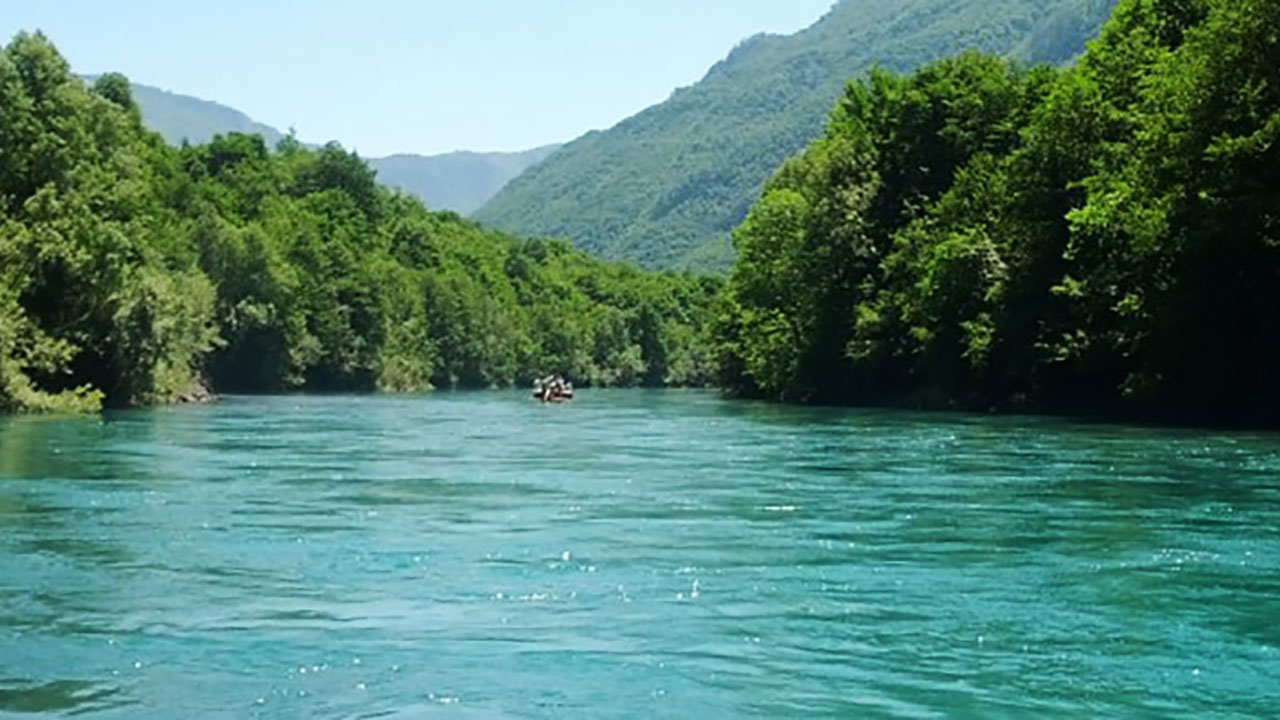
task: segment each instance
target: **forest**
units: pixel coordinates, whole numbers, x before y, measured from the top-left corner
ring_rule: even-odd
[[[742,394],[792,401],[1107,415],[1163,421],[1280,424],[1280,4],[1275,0],[1123,0],[1085,54],[1068,69],[1028,68],[973,53],[935,63],[907,76],[879,70],[849,85],[820,139],[781,166],[734,235],[738,257],[714,319],[722,384]]]
[[[289,136],[270,149],[259,136],[231,134],[175,149],[144,128],[124,77],[106,74],[87,86],[40,34],[20,34],[0,53],[0,411],[78,409],[168,402],[202,392],[356,391],[508,386],[553,371],[593,385],[715,385],[733,394],[790,402],[1077,414],[1165,421],[1280,425],[1280,0],[1123,0],[1086,52],[1068,67],[1026,64],[972,51],[901,74],[881,68],[848,83],[820,138],[782,164],[733,234],[737,259],[728,277],[652,272],[587,256],[562,240],[513,238],[379,185],[368,164],[335,144],[310,150]]]
[[[430,212],[416,199],[379,185],[368,164],[334,143],[312,151],[288,136],[272,149],[257,135],[227,134],[204,144],[173,147],[143,126],[126,77],[103,74],[90,85],[73,74],[50,41],[39,33],[22,33],[0,51],[0,411],[78,411],[168,402],[217,392],[358,391],[507,386],[553,371],[593,385],[705,384],[715,376],[706,320],[722,279],[648,272],[591,258],[562,241],[513,238],[444,212]]]

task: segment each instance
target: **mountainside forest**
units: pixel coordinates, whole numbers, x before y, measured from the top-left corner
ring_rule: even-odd
[[[521,240],[488,230],[448,212],[430,212],[417,199],[376,184],[370,166],[334,143],[313,151],[286,137],[273,152],[259,135],[230,134],[178,149],[144,127],[127,78],[109,73],[87,85],[42,35],[20,33],[0,53],[0,411],[75,410],[164,402],[204,394],[204,386],[230,391],[421,389],[429,387],[483,387],[525,383],[545,372],[561,372],[584,384],[700,384],[710,380],[714,367],[703,321],[721,280],[652,273],[592,258],[560,241]]]
[[[742,393],[795,401],[1064,412],[1198,423],[1280,424],[1280,7],[1279,0],[1122,0],[1096,42],[1070,69],[1022,68],[991,56],[968,54],[938,62],[908,76],[880,70],[850,86],[829,119],[823,136],[779,169],[734,235],[739,257],[717,315],[723,384]]]
[[[782,161],[822,134],[822,119],[849,80],[875,66],[902,72],[970,48],[1010,56],[1021,61],[1063,62],[1078,54],[1106,17],[1113,0],[843,0],[810,28],[789,36],[758,35],[743,42],[699,82],[607,130],[589,133],[515,179],[473,216],[480,221],[516,233],[569,238],[576,246],[606,257],[632,260],[649,267],[683,267],[723,270],[733,261],[728,232],[742,220],[764,183]]]
[[[729,278],[649,272],[591,257],[562,241],[514,239],[377,184],[370,166],[335,144],[311,150],[286,137],[273,152],[259,136],[233,134],[178,149],[145,129],[125,78],[106,74],[90,86],[73,76],[45,37],[21,33],[0,54],[0,410],[86,408],[167,401],[211,387],[238,391],[403,389],[502,386],[554,371],[594,384],[702,384],[714,379],[729,392],[784,401],[1064,413],[1198,423],[1280,426],[1280,80],[1280,0],[1121,0],[1089,49],[1072,64],[1031,66],[996,55],[968,51],[904,73],[881,67],[848,83],[819,137],[778,167],[733,234],[737,257]],[[1031,33],[1017,47],[1053,42]]]
[[[449,210],[465,215],[472,213],[501,189],[510,180],[560,147],[554,144],[519,152],[456,152],[437,155],[398,154],[380,158],[366,158],[366,162],[377,172],[379,181],[413,194],[434,210]],[[170,144],[177,146],[185,142],[200,144],[210,142],[215,136],[236,133],[261,135],[268,147],[273,149],[286,135],[277,129],[253,120],[242,112],[221,104],[132,82],[133,99],[141,112],[144,126],[161,134]]]

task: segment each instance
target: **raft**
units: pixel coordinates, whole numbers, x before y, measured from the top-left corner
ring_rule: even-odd
[[[565,402],[573,399],[573,386],[560,375],[549,375],[539,380],[535,381],[533,391],[533,398],[543,402]]]
[[[543,402],[564,402],[573,400],[573,392],[572,388],[567,388],[562,390],[556,391],[537,389],[533,391],[533,398]]]

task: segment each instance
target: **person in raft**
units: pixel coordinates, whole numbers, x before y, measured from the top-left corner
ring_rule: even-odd
[[[534,382],[533,396],[543,402],[558,402],[572,399],[573,395],[572,384],[559,375],[550,375]]]

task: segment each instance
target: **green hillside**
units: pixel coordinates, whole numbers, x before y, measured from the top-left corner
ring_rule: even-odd
[[[657,267],[726,268],[733,254],[726,235],[744,216],[765,181],[781,162],[820,134],[823,119],[849,79],[876,65],[901,72],[970,48],[1032,61],[1063,62],[1077,54],[1107,16],[1112,0],[843,0],[813,26],[790,36],[759,35],[743,42],[693,86],[676,90],[668,100],[603,131],[588,133],[512,182],[474,215],[478,220],[520,233],[569,237],[581,249]]]
[[[530,166],[544,159],[558,148],[558,143],[521,152],[509,153],[494,152],[482,153],[464,151],[431,156],[400,154],[369,160],[370,165],[377,171],[379,180],[417,196],[434,208],[451,210],[464,215],[472,213],[498,192],[503,186]]]

